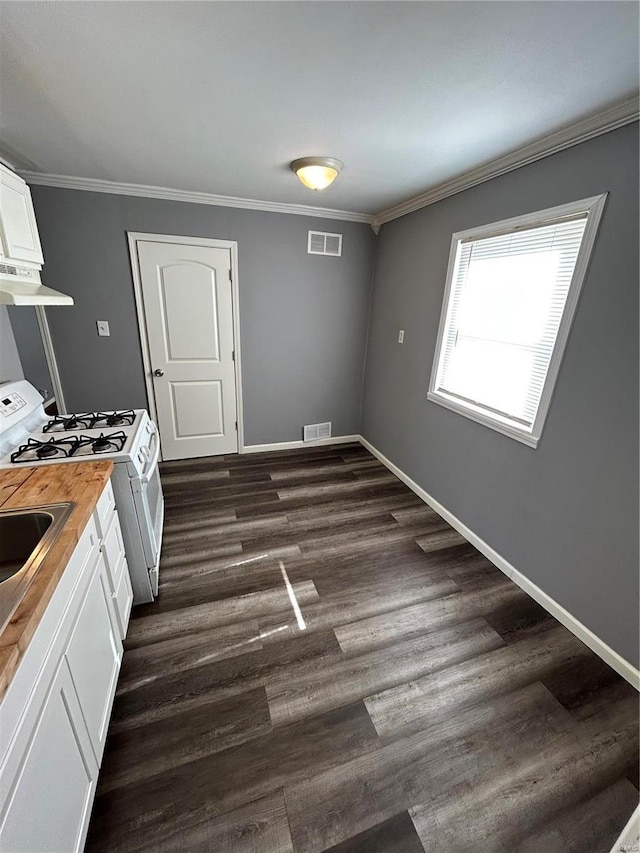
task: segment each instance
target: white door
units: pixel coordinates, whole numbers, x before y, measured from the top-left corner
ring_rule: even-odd
[[[233,314],[230,249],[138,240],[137,248],[150,360],[163,459],[168,460],[237,452],[238,448],[234,351]]]

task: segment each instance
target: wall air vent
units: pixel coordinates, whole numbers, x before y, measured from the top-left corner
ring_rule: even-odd
[[[329,233],[313,231],[308,231],[308,253],[329,256],[340,257],[342,249],[342,234]]]
[[[308,425],[303,426],[303,439],[305,442],[318,440],[331,437],[331,422]]]

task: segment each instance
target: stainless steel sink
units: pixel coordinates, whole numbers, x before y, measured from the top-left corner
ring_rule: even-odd
[[[70,502],[23,509],[0,511],[0,630],[5,626],[25,594],[48,552],[60,533],[75,504]]]

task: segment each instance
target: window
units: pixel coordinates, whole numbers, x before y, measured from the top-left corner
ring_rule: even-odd
[[[538,444],[607,194],[463,232],[453,235],[445,293],[428,399],[534,447]]]

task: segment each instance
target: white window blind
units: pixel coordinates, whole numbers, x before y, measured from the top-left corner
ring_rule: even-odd
[[[478,237],[467,231],[454,244],[455,257],[449,280],[429,398],[438,402],[445,396],[457,410],[468,408],[484,416],[484,422],[493,420],[511,427],[514,431],[532,434],[547,381],[590,214],[585,208],[568,214],[562,209],[563,215],[550,218],[545,210],[536,223],[534,214],[526,225],[508,227],[508,222],[482,228]]]

